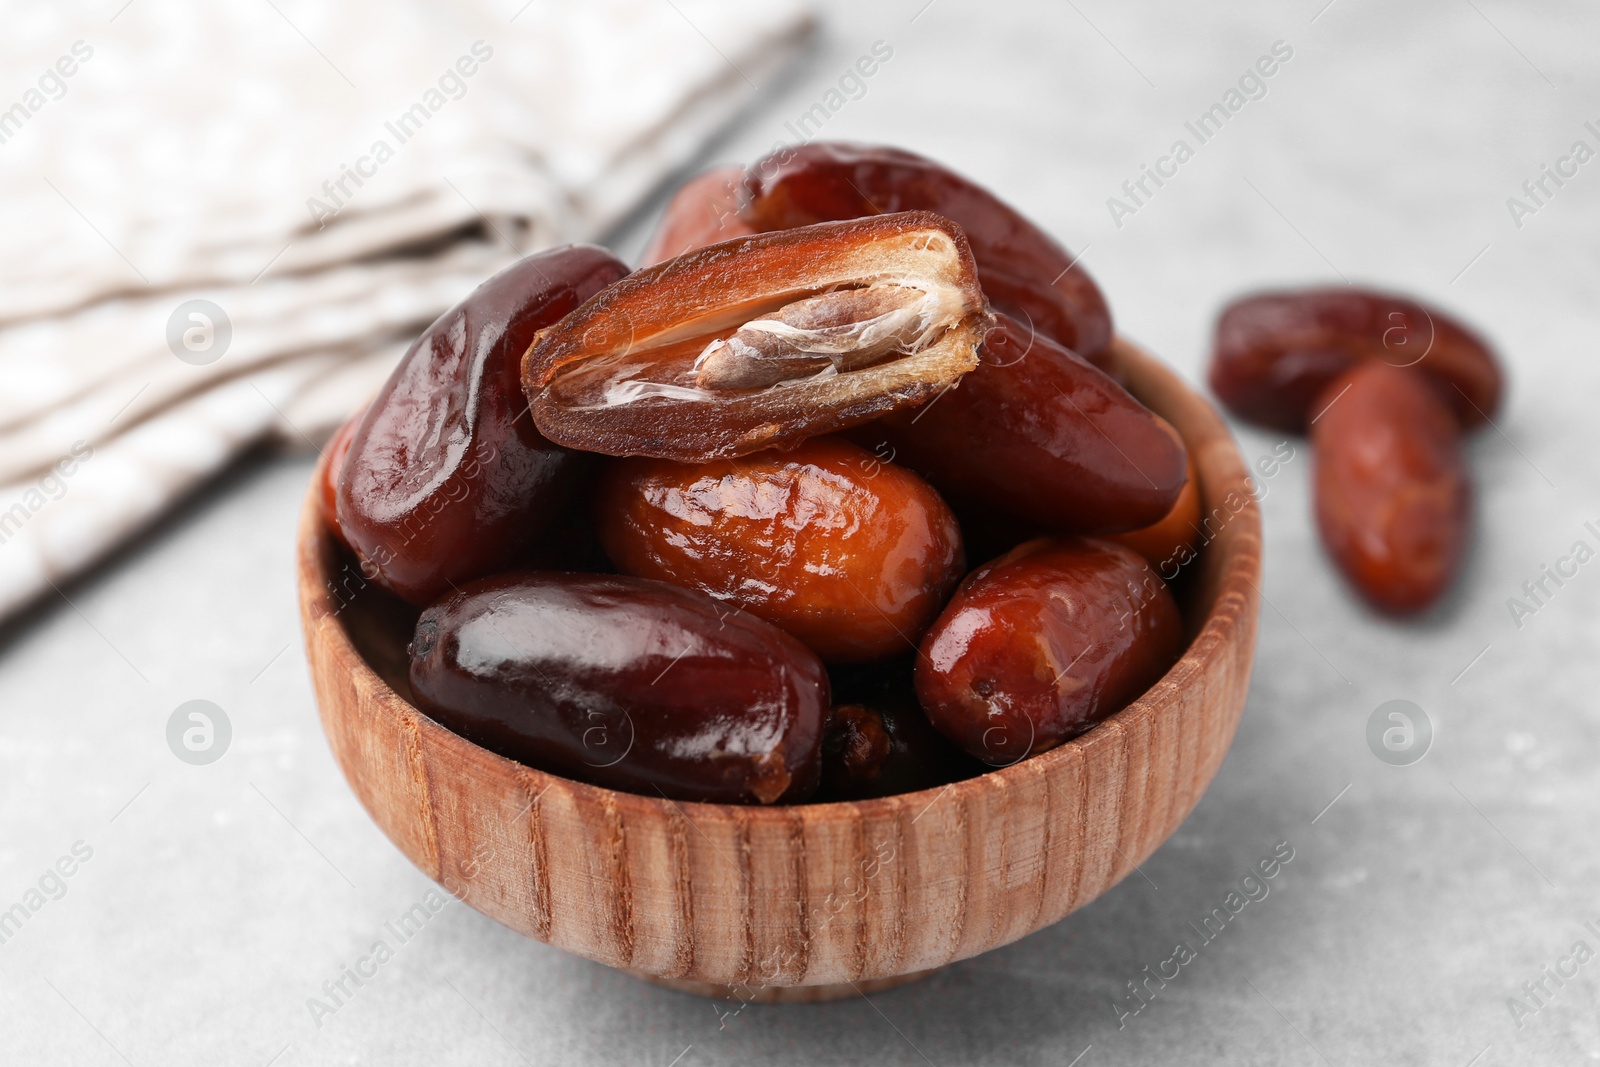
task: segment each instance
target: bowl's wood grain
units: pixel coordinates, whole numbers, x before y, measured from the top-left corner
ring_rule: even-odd
[[[1176,426],[1195,454],[1209,541],[1186,581],[1193,642],[1178,664],[1143,697],[1084,735],[1038,757],[940,789],[862,802],[766,808],[681,803],[589,786],[511,762],[461,739],[414,709],[357,653],[328,584],[335,556],[310,493],[301,522],[298,564],[302,617],[320,714],[333,752],[356,795],[383,831],[418,867],[471,906],[517,931],[597,961],[696,988],[810,986],[892,979],[975,955],[1036,931],[1097,897],[1150,855],[1191,811],[1223,760],[1245,700],[1254,648],[1260,562],[1260,521],[1247,470],[1228,431],[1210,405],[1154,360],[1121,341],[1116,349],[1134,392]]]

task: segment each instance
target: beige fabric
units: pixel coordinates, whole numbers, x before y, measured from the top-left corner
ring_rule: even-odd
[[[704,142],[802,46],[812,26],[803,0],[603,0],[577,5],[551,0],[408,0],[218,4],[195,0],[117,0],[109,4],[26,5],[9,15],[0,44],[0,527],[0,615],[15,609],[110,549],[250,445],[274,434],[312,448],[381,381],[411,336],[490,274],[540,246],[596,239]],[[232,337],[220,358],[200,367],[175,357],[168,326],[180,304],[199,297],[221,308]]]

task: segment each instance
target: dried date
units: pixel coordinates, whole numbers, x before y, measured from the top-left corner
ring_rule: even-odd
[[[934,726],[968,753],[992,765],[1005,765],[1054,747],[1122,708],[1154,684],[1180,655],[1184,628],[1176,605],[1165,584],[1134,550],[1105,541],[1038,539],[971,573],[924,639],[915,672],[916,694]]]
[[[885,663],[841,668],[830,671],[836,703],[824,734],[821,785],[812,800],[819,802],[858,800],[930,789],[975,776],[989,768],[966,754],[935,730],[917,702],[912,683],[912,664],[907,656]]]
[[[997,308],[1030,323],[1037,330],[1104,367],[1113,331],[1109,309],[1097,285],[1072,255],[1020,213],[977,184],[924,157],[895,148],[834,142],[814,142],[780,149],[746,169],[740,210],[745,222],[762,231],[910,210],[927,210],[954,220],[967,234],[985,292]]]
[[[1394,368],[1380,362],[1366,362],[1331,382],[1319,402],[1326,409],[1311,431],[1315,462],[1315,511],[1322,540],[1330,556],[1353,585],[1371,604],[1393,613],[1413,613],[1434,604],[1450,585],[1465,555],[1470,529],[1470,488],[1458,422],[1431,382],[1415,370]]]
[[[1187,480],[1186,452],[1180,439],[1158,418],[1108,376],[1071,351],[1002,313],[983,345],[980,365],[956,387],[919,409],[895,413],[855,433],[855,439],[923,474],[959,508],[1000,510],[1053,533],[1109,533],[1139,528],[1159,521],[1173,508]]]
[[[1463,427],[1474,427],[1494,416],[1503,392],[1502,371],[1486,343],[1450,316],[1412,300],[1391,294],[1347,286],[1258,293],[1230,303],[1218,320],[1209,377],[1212,390],[1239,417],[1266,427],[1302,433],[1320,412],[1315,402],[1330,382],[1361,362],[1374,361],[1394,367],[1412,367],[1435,380]]]
[[[961,537],[955,517],[933,489],[910,471],[883,462],[849,442],[827,437],[809,440],[793,450],[692,464],[639,458],[617,461],[603,476],[597,497],[596,522],[607,553],[623,572],[698,589],[782,627],[831,662],[868,662],[912,649],[964,571]]]
[[[490,279],[426,330],[402,359],[353,434],[337,491],[337,523],[369,578],[413,603],[425,604],[461,582],[503,569],[524,557],[568,507],[587,467],[584,457],[548,441],[535,427],[520,386],[519,360],[538,330],[547,327],[627,272],[627,267],[599,247],[571,246],[528,257]]]
[[[535,767],[607,787],[676,799],[728,803],[797,802],[815,791],[830,690],[826,671],[813,653],[776,627],[693,591],[631,577],[529,572],[498,576],[474,582],[422,612],[410,648],[409,680],[419,706],[440,723],[485,748]]]
[[[858,424],[892,410],[929,399],[973,368],[990,319],[965,238],[958,227],[935,215],[912,212],[787,230],[713,245],[639,271],[605,290],[557,324],[541,332],[523,360],[523,382],[538,428],[552,440],[578,450],[696,461],[792,446],[809,437]]]

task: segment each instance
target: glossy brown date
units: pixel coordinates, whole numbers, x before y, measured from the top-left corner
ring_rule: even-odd
[[[595,511],[601,540],[614,563],[624,572],[698,589],[780,626],[832,662],[862,662],[910,651],[955,585],[964,567],[960,531],[949,508],[923,479],[838,438],[814,438],[792,450],[693,464],[647,459],[625,459],[610,466],[601,479]]]
[[[895,413],[854,433],[855,439],[924,475],[954,503],[972,509],[999,509],[1054,533],[1106,533],[1130,530],[1156,523],[1171,511],[1187,480],[1187,457],[1182,443],[1163,422],[1106,375],[1073,352],[1002,314],[982,347],[980,366],[951,390],[919,409]]]
[[[439,319],[412,345],[354,432],[337,494],[337,523],[370,579],[416,604],[427,603],[461,582],[504,568],[522,558],[566,508],[586,468],[584,458],[545,439],[532,422],[520,384],[519,361],[534,335],[628,272],[625,266],[601,248],[570,246],[528,257],[490,279]]]
[[[931,160],[896,148],[835,142],[816,142],[781,149],[746,168],[741,212],[746,222],[763,231],[907,210],[927,210],[953,220],[967,233],[985,293],[999,310],[1007,312],[1098,365],[1103,365],[1112,335],[1110,311],[1097,285],[1071,254],[1021,214],[978,185]]]
[[[1315,402],[1330,382],[1359,363],[1373,361],[1396,367],[1413,367],[1439,381],[1442,394],[1464,427],[1473,427],[1494,416],[1503,392],[1502,373],[1490,348],[1461,323],[1437,310],[1397,295],[1345,286],[1266,292],[1244,297],[1229,305],[1218,319],[1209,376],[1212,390],[1239,417],[1266,427],[1302,433],[1321,410]]]
[[[1163,582],[1134,550],[1105,541],[1038,539],[971,573],[924,639],[914,676],[918,698],[934,726],[968,753],[992,765],[1006,765],[1056,746],[1125,706],[1155,683],[1181,653],[1184,626],[1173,598]]]
[[[487,749],[538,768],[606,787],[685,800],[730,803],[800,802],[813,792],[818,782],[822,734],[829,705],[829,678],[817,657],[792,637],[753,616],[715,603],[701,593],[631,577],[526,572],[481,579],[422,612],[410,650],[410,684],[420,706],[436,721]]]
[[[640,259],[640,266],[648,266],[705,246],[756,233],[739,215],[739,198],[744,169],[736,164],[709,169],[682,185],[667,206],[663,217]]]
[[[912,662],[907,656],[886,663],[840,668],[831,671],[836,703],[824,734],[821,785],[813,798],[814,803],[866,799],[934,788],[975,776],[989,768],[966,754],[935,730],[917,703],[912,683]]]
[[[541,334],[524,358],[523,383],[539,428],[550,440],[585,451],[697,461],[783,447],[929,399],[973,368],[990,319],[965,237],[948,219],[911,212],[782,231],[713,245],[639,271],[610,287]]]
[[[1317,403],[1327,408],[1311,430],[1315,462],[1315,511],[1326,550],[1353,586],[1373,605],[1392,613],[1412,613],[1429,607],[1445,592],[1459,569],[1469,538],[1471,513],[1470,488],[1458,422],[1432,382],[1415,371],[1367,361],[1332,382]]]

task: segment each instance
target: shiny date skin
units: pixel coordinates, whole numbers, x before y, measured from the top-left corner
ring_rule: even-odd
[[[1315,471],[1315,513],[1326,550],[1350,582],[1374,606],[1397,615],[1418,612],[1435,603],[1450,586],[1461,565],[1470,536],[1471,492],[1459,425],[1435,384],[1415,370],[1394,368],[1380,362],[1368,362],[1332,382],[1319,402],[1327,408],[1312,430]]]
[[[1359,363],[1373,361],[1396,367],[1411,367],[1434,378],[1462,426],[1472,428],[1494,417],[1503,393],[1503,373],[1487,344],[1454,318],[1418,302],[1390,293],[1343,286],[1257,293],[1240,299],[1226,307],[1217,324],[1209,377],[1212,390],[1237,416],[1264,427],[1302,433],[1321,410],[1315,402],[1329,383]]]
[[[826,672],[817,657],[792,637],[758,619],[689,590],[633,577],[525,572],[478,580],[422,612],[410,649],[409,680],[419,706],[438,722],[487,749],[534,767],[609,788],[690,801],[763,804],[804,801],[815,789],[830,692]]]
[[[1020,213],[977,184],[926,158],[896,148],[835,142],[816,142],[781,149],[746,168],[740,211],[745,222],[761,231],[909,210],[926,210],[947,217],[963,228],[970,242],[984,291],[997,309],[1006,312],[1103,367],[1113,332],[1110,311],[1096,283],[1069,252]]]
[[[812,800],[817,803],[875,798],[934,788],[981,774],[989,768],[958,749],[932,726],[918,704],[912,684],[912,657],[901,657],[886,663],[836,668],[830,671],[836,703],[824,735],[821,785]]]
[[[681,186],[667,206],[662,219],[640,259],[640,266],[648,266],[705,246],[756,233],[739,215],[739,198],[744,169],[737,165],[725,165],[702,172]]]
[[[428,603],[461,582],[505,568],[521,559],[566,508],[587,467],[586,459],[543,438],[531,419],[520,383],[520,359],[537,331],[552,324],[628,270],[602,248],[571,245],[526,258],[490,279],[439,319],[413,344],[354,432],[337,494],[337,523],[370,579],[416,604]]]
[[[814,437],[790,452],[769,451],[737,459],[687,465],[663,460],[631,459],[614,462],[602,475],[597,494],[596,518],[602,543],[620,571],[698,589],[782,627],[831,662],[864,662],[911,650],[965,569],[960,530],[949,508],[926,482],[844,440]]]
[[[1183,624],[1176,604],[1164,583],[1134,550],[1102,540],[1038,540],[1026,544],[970,574],[924,639],[915,671],[916,694],[933,725],[968,753],[992,765],[1006,765],[1051,748],[1079,734],[1144,693],[1176,660],[1183,646]]]
[[[976,511],[997,509],[1049,532],[1067,534],[1114,533],[1152,525],[1171,511],[1187,481],[1187,457],[1180,438],[1117,383],[1082,358],[1008,316],[1002,314],[983,344],[979,367],[948,392],[920,409],[894,414],[854,433],[854,439],[924,475],[957,506]]]

